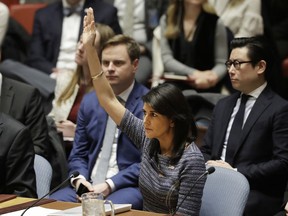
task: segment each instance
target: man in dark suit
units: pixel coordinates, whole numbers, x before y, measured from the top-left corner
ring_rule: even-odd
[[[97,22],[109,25],[117,34],[122,32],[118,21],[116,8],[100,0],[60,0],[37,11],[35,15],[33,32],[30,47],[30,49],[26,63],[30,66],[40,70],[48,74],[55,73],[62,69],[68,69],[73,71],[76,67],[76,63],[74,63],[74,58],[76,50],[76,46],[82,29],[83,17],[84,17],[86,8],[92,7],[95,13],[95,22]],[[75,12],[70,12],[68,8],[69,8]]]
[[[237,92],[219,101],[214,109],[212,120],[204,139],[204,143],[201,150],[206,160],[208,165],[226,167],[242,173],[248,179],[250,186],[250,192],[245,210],[245,215],[252,216],[270,216],[276,213],[281,207],[288,177],[288,102],[283,99],[271,90],[267,82],[267,76],[272,66],[272,52],[261,37],[255,37],[253,38],[236,38],[232,40],[230,57],[226,64],[233,87]],[[234,133],[236,125],[240,122],[238,119],[238,111],[241,107],[245,108],[244,121],[241,121],[238,133]],[[249,97],[245,107],[240,104],[240,98],[244,98],[245,96]]]
[[[48,160],[51,164],[53,169],[53,178],[51,184],[54,187],[62,182],[66,178],[67,172],[67,161],[59,161],[59,156],[65,151],[62,147],[60,142],[56,143],[52,141],[56,139],[57,134],[53,133],[49,127],[46,120],[46,116],[44,112],[41,95],[37,89],[31,86],[26,84],[6,77],[0,73],[0,111],[9,115],[23,124],[27,127],[30,133],[34,147],[35,154],[42,156]],[[65,173],[60,173],[59,170],[60,170]]]
[[[102,172],[98,169],[104,157],[103,152],[104,143],[108,133],[106,127],[109,121],[107,114],[100,104],[94,91],[84,96],[78,114],[76,132],[72,150],[69,159],[69,166],[70,172],[78,170],[80,174],[79,178],[73,180],[73,186],[77,189],[82,182],[88,189],[103,193],[110,200],[114,203],[131,203],[134,209],[142,209],[142,196],[138,187],[138,181],[141,157],[139,150],[126,135],[117,130],[110,136],[114,137],[111,153],[109,159],[108,171],[103,172],[104,176],[102,181],[96,180]],[[121,35],[117,35],[112,38],[104,45],[102,53],[102,68],[115,94],[119,96],[125,101],[126,108],[139,118],[143,118],[143,102],[141,97],[148,92],[148,89],[135,81],[135,75],[138,65],[140,50],[137,43],[131,38]],[[75,191],[72,187],[68,187],[49,196],[54,199],[65,201],[77,201]]]
[[[23,124],[28,127],[31,134],[32,140],[34,144],[35,153],[40,155],[48,159],[50,152],[50,148],[48,138],[48,131],[46,118],[44,112],[42,105],[42,99],[39,92],[35,88],[31,86],[15,80],[2,76],[0,71],[0,80],[2,80],[2,83],[0,83],[1,94],[0,103],[0,111],[9,115]]]
[[[0,166],[1,170],[0,175],[0,194],[16,194],[17,196],[26,197],[37,198],[36,189],[36,179],[34,169],[34,154],[33,143],[30,136],[29,130],[22,124],[4,113],[0,112]]]

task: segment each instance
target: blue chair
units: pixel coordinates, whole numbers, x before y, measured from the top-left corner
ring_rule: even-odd
[[[43,196],[49,192],[52,178],[52,167],[48,161],[43,157],[39,155],[36,154],[34,160],[34,168],[36,176],[36,184],[37,194],[39,198]]]
[[[201,207],[200,212],[200,216],[242,216],[244,211],[250,190],[249,183],[244,175],[234,170],[220,167],[215,167],[215,172],[208,176],[204,188]]]

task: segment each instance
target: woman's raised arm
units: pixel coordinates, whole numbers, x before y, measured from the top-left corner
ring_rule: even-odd
[[[93,43],[94,43],[96,35],[96,26],[95,28],[93,9],[89,8],[83,22],[83,42],[87,56],[88,63],[93,84],[96,94],[101,105],[109,115],[113,119],[118,126],[123,118],[125,112],[125,108],[117,99],[108,81],[105,76],[104,72],[102,69],[98,55]]]

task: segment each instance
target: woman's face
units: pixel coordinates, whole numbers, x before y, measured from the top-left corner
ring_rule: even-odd
[[[81,65],[88,64],[87,61],[86,52],[85,52],[83,43],[82,36],[81,36],[77,46],[76,56],[75,57],[75,61],[77,64],[83,66]]]
[[[82,36],[81,36],[79,41],[77,45],[77,49],[75,58],[75,62],[79,65],[81,65],[88,64],[86,54],[83,43]],[[95,48],[99,56],[100,52],[100,41],[101,37],[98,31],[96,31],[96,37],[94,43]]]
[[[167,117],[156,112],[149,104],[145,103],[144,102],[143,110],[144,114],[143,119],[144,117],[144,125],[146,136],[146,137],[151,139],[154,138],[158,139],[159,141],[164,139],[164,140],[168,137],[170,137],[173,132],[174,122],[173,124],[172,120]]]

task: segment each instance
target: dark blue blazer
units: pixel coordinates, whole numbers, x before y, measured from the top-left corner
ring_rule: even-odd
[[[30,66],[38,69],[48,74],[52,73],[52,70],[56,65],[59,53],[61,41],[62,28],[63,16],[63,6],[62,1],[57,1],[56,3],[50,4],[44,8],[39,9],[35,14],[33,32],[28,55],[26,63]],[[94,11],[95,22],[97,22],[109,25],[115,32],[116,34],[122,32],[118,21],[117,12],[116,8],[100,0],[86,0],[82,12],[82,16],[80,29],[79,36],[82,31],[83,19],[85,13],[84,9],[87,8],[92,7]]]
[[[76,170],[88,180],[89,180],[93,168],[102,146],[108,116],[107,114],[100,105],[95,92],[87,93],[82,100],[80,108],[78,112],[77,127],[73,147],[69,159],[69,167],[70,173]],[[119,169],[119,173],[112,177],[111,179],[114,183],[117,190],[126,187],[138,187],[139,165],[141,158],[141,153],[128,137],[120,131],[118,140],[117,153],[117,162]],[[135,82],[135,85],[126,102],[126,108],[139,118],[143,118],[143,103],[141,97],[148,92],[148,89],[142,85]]]
[[[272,211],[276,213],[278,208],[280,208],[287,182],[288,176],[288,102],[283,99],[275,93],[268,87],[266,87],[256,101],[245,123],[239,144],[236,149],[233,161],[231,165],[235,168],[247,178],[249,182],[251,191],[248,200],[247,206],[252,209],[256,215],[274,215],[267,213]],[[221,155],[227,128],[232,112],[240,93],[238,92],[219,101],[214,109],[212,120],[204,139],[204,143],[201,150],[206,160],[219,160]]]

